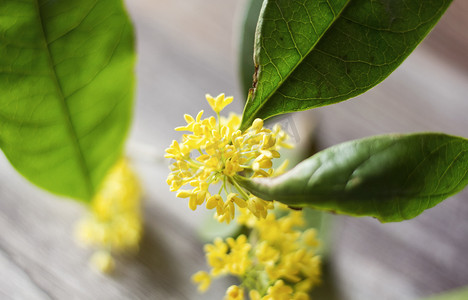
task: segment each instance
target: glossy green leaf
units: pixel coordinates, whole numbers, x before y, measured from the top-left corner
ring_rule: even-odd
[[[462,190],[468,183],[468,139],[436,133],[422,133],[405,135],[386,135],[348,142],[324,150],[309,158],[284,174],[274,178],[258,178],[250,180],[242,177],[237,177],[241,184],[257,196],[267,200],[276,200],[292,206],[308,207],[357,216],[374,216],[383,222],[400,221],[412,218],[437,204],[448,197]]]
[[[134,83],[134,57],[133,31],[121,0],[69,0],[65,1],[33,0],[2,0],[0,6],[0,147],[14,167],[30,181],[52,192],[86,201],[90,200],[107,171],[121,155],[124,140],[130,123]]]
[[[241,34],[239,46],[239,72],[242,91],[247,95],[249,90],[252,86],[253,76],[255,72],[255,67],[253,57],[253,49],[255,38],[255,32],[263,0],[249,0],[246,6],[246,9],[242,24]]]
[[[368,90],[383,80],[403,62],[434,26],[450,4],[452,0],[302,0],[298,1],[284,0],[269,0],[264,2],[257,30],[255,46],[255,64],[258,70],[254,84],[255,88],[245,107],[241,128],[246,129],[256,117],[265,119],[275,115],[327,105],[349,99]]]

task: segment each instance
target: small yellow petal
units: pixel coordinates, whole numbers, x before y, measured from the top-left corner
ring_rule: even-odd
[[[241,208],[243,208],[247,207],[247,202],[243,199],[240,198],[236,196],[231,199]]]
[[[215,100],[210,94],[206,94],[205,97],[209,104],[212,108],[215,106]]]
[[[179,191],[176,195],[177,197],[182,198],[187,198],[191,196],[193,194],[191,190],[183,190]]]
[[[189,124],[195,121],[195,120],[192,116],[188,114],[184,114],[184,118],[187,123],[188,124]]]
[[[192,195],[189,200],[189,204],[188,204],[190,209],[194,211],[195,209],[196,211],[197,205],[197,199],[196,195]]]
[[[237,285],[233,285],[229,287],[226,292],[225,300],[243,300],[244,298],[244,290],[238,286]]]
[[[221,196],[217,194],[208,198],[207,202],[206,203],[206,208],[208,209],[212,209],[218,206],[218,202],[221,198]]]
[[[196,117],[196,121],[197,123],[200,122],[202,116],[204,112],[202,109],[197,115]]]
[[[199,284],[198,286],[198,290],[201,292],[205,292],[209,287],[211,283],[211,278],[209,274],[207,272],[203,271],[199,271],[192,276],[192,281]]]

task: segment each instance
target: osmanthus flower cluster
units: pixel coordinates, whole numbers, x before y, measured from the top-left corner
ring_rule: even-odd
[[[111,253],[116,253],[136,251],[138,248],[142,233],[141,198],[141,190],[138,178],[135,176],[126,159],[120,159],[110,171],[104,180],[100,189],[90,204],[90,213],[77,224],[77,236],[80,242],[88,246],[94,247],[98,249],[91,258],[92,265],[102,272],[109,272],[113,270],[115,264]]]
[[[175,129],[179,131],[185,131],[190,132],[182,136],[182,143],[174,140],[166,152],[165,157],[172,159],[171,172],[167,179],[171,191],[178,191],[177,197],[189,199],[189,207],[193,210],[204,203],[208,209],[216,209],[216,215],[219,221],[228,223],[234,219],[236,206],[250,210],[256,216],[262,218],[266,217],[268,209],[272,208],[272,203],[256,197],[241,187],[236,180],[234,175],[250,177],[267,177],[273,175],[272,159],[280,157],[278,150],[281,147],[291,147],[286,142],[287,136],[278,125],[271,130],[263,127],[262,119],[256,119],[250,128],[244,131],[238,130],[240,123],[240,117],[232,113],[226,118],[220,116],[220,112],[234,99],[221,94],[215,98],[206,94],[206,99],[218,117],[202,118],[203,110],[195,117],[185,114],[186,125]],[[215,191],[213,186],[217,184],[221,187]]]
[[[319,243],[314,229],[300,230],[304,223],[302,211],[286,210],[289,212],[279,211],[271,211],[265,219],[258,219],[245,209],[241,209],[241,216],[236,220],[251,230],[248,236],[242,234],[235,239],[231,237],[224,240],[218,238],[211,244],[205,245],[206,260],[211,268],[210,272],[200,271],[193,275],[192,279],[199,284],[199,290],[204,291],[208,289],[213,278],[228,274],[237,276],[242,284],[232,286],[227,290],[225,300],[237,300],[246,299],[247,294],[251,300],[287,300],[291,299],[302,300],[310,299],[308,294],[312,287],[320,282],[320,257],[316,255],[315,250]]]

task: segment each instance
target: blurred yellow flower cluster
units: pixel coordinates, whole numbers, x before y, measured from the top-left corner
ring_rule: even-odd
[[[104,272],[112,271],[114,267],[114,262],[111,253],[137,251],[142,232],[141,199],[141,189],[138,179],[133,172],[126,159],[120,159],[110,171],[104,180],[100,189],[91,202],[89,215],[80,221],[77,225],[77,237],[83,244],[94,247],[98,249],[91,258],[91,262],[95,267]]]
[[[205,204],[208,209],[216,209],[216,215],[219,221],[228,223],[235,218],[235,206],[249,209],[256,217],[265,218],[268,209],[272,208],[272,203],[256,197],[241,187],[233,176],[266,177],[273,175],[272,159],[280,157],[278,149],[282,147],[292,147],[286,143],[287,136],[278,124],[271,130],[263,127],[262,119],[256,119],[250,128],[243,132],[239,130],[240,120],[239,116],[232,114],[227,118],[220,117],[219,112],[234,99],[221,94],[215,98],[206,94],[206,99],[217,115],[217,119],[212,116],[202,120],[203,110],[194,118],[189,115],[184,115],[187,125],[175,129],[179,131],[189,131],[191,134],[184,134],[181,143],[174,140],[171,145],[166,151],[165,157],[173,160],[167,182],[170,186],[171,191],[178,191],[177,197],[189,199],[189,206],[193,211],[200,205]],[[220,183],[220,189],[214,192],[209,190],[210,186]],[[185,186],[191,189],[180,189]]]
[[[199,284],[199,290],[204,291],[209,288],[212,278],[228,274],[237,276],[241,281],[240,286],[232,286],[227,290],[225,300],[238,300],[243,299],[247,293],[251,300],[285,300],[289,299],[304,300],[309,299],[308,293],[314,285],[319,284],[321,275],[320,266],[321,262],[320,257],[316,255],[315,251],[319,243],[314,229],[300,230],[304,226],[303,211],[294,211],[282,208],[271,212],[265,219],[259,219],[255,217],[246,209],[242,209],[238,221],[251,230],[248,237],[242,234],[235,238],[227,238],[225,242],[219,238],[212,243],[205,246],[206,259],[211,268],[210,272],[200,271],[193,275],[192,280]]]

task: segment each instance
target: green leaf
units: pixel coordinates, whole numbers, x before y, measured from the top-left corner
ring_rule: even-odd
[[[459,289],[454,290],[441,294],[429,298],[425,298],[425,300],[464,300],[468,299],[468,287],[464,287]]]
[[[247,94],[252,85],[253,75],[255,72],[255,68],[253,58],[253,49],[255,38],[255,31],[263,1],[264,0],[250,0],[248,1],[242,25],[241,36],[239,46],[239,73],[242,90]]]
[[[44,0],[2,0],[0,4],[0,91],[0,147],[14,167],[32,182],[52,192],[86,201],[90,200],[107,171],[122,154],[123,143],[130,124],[134,86],[134,57],[133,31],[121,0],[69,0],[54,1]]]
[[[320,152],[304,161],[291,170],[275,178],[257,178],[249,180],[239,176],[236,177],[240,184],[257,196],[266,200],[276,200],[291,206],[308,207],[357,216],[373,216],[384,222],[400,221],[413,218],[425,210],[434,206],[448,197],[462,190],[468,183],[468,139],[436,133],[421,133],[404,135],[386,135],[348,142],[332,147]]]
[[[354,97],[368,90],[383,80],[399,66],[435,25],[450,4],[451,0],[305,0],[298,1],[283,0],[270,0],[264,2],[257,30],[255,46],[255,64],[258,69],[254,83],[255,89],[249,96],[244,112],[241,128],[247,129],[256,117],[265,119],[275,115],[318,107],[335,103]]]

